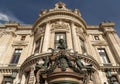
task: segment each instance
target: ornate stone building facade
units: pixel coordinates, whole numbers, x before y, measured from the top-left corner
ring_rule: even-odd
[[[41,11],[40,15],[33,25],[25,25],[19,24],[15,22],[9,22],[0,26],[0,84],[119,84],[120,82],[120,39],[117,34],[114,28],[115,23],[111,22],[101,22],[100,25],[88,25],[81,16],[81,14],[78,9],[73,10],[66,8],[65,4],[61,2],[58,2],[53,9],[45,10]]]

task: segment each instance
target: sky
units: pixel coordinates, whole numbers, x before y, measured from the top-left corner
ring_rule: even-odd
[[[61,1],[66,4],[66,7],[70,9],[75,9],[75,8],[79,9],[81,13],[83,18],[89,26],[90,25],[98,25],[102,22],[106,20],[107,22],[107,20],[115,22],[115,28],[117,32],[119,35],[120,37],[120,0],[0,0],[0,24],[2,24],[8,21],[16,21],[22,24],[33,24],[38,17],[39,14],[42,9],[47,9],[54,8],[54,4],[58,2],[59,1]]]

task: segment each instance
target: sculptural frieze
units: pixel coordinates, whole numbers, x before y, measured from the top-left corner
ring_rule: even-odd
[[[67,30],[68,31],[70,27],[69,24],[62,21],[58,21],[54,23],[53,22],[51,28],[52,32],[54,30]]]

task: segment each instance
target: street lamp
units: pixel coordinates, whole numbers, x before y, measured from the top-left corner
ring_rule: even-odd
[[[12,72],[11,78],[12,77],[14,80],[18,72],[17,69],[14,69]]]
[[[109,80],[110,84],[113,84],[111,78],[112,78],[111,69],[107,69],[106,70],[105,69],[106,75]]]

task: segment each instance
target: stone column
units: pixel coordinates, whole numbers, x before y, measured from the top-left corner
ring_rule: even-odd
[[[120,40],[119,36],[115,33],[113,35],[116,41],[119,45],[120,48]]]
[[[106,51],[109,57],[107,58],[109,58],[111,63],[112,63],[113,66],[116,66],[116,63],[112,53],[111,52],[108,46],[106,46]]]
[[[24,74],[23,73],[22,78],[20,81],[20,84],[25,84],[26,79]]]
[[[76,40],[78,40],[77,37],[75,26],[73,22],[71,24],[71,33],[72,37],[73,47],[74,51],[79,51],[78,41]]]
[[[28,45],[27,50],[26,52],[30,52],[26,54],[26,56],[30,56],[31,55],[33,50],[32,49],[34,45],[33,46],[34,42],[34,36],[32,35],[28,35],[26,41],[27,39],[29,41]]]
[[[16,78],[13,80],[13,84],[19,84],[20,82],[19,74],[17,74]]]
[[[50,24],[48,23],[47,22],[46,27],[44,37],[43,45],[42,52],[47,52],[47,51],[49,47],[49,40],[50,36],[49,38],[50,34]]]
[[[117,41],[114,36],[115,33],[108,33],[110,32],[106,33],[107,38],[111,48],[112,48],[112,50],[114,53],[116,59],[120,64],[120,59],[119,61],[120,57],[120,52],[119,54],[120,50],[120,47]]]
[[[50,48],[54,48],[53,49],[55,48],[54,44],[55,34],[54,32],[51,32],[50,41]]]
[[[1,72],[0,74],[0,84],[2,84],[3,78],[3,76]]]
[[[120,40],[115,30],[114,29],[115,24],[112,22],[102,22],[100,25],[100,26],[103,30],[104,34],[105,33],[107,39],[107,43],[108,42],[110,47],[113,52],[115,58],[118,63],[120,64],[120,59],[119,61],[120,57],[120,52],[119,54],[120,50]]]
[[[91,38],[91,35],[86,35],[86,42],[85,40],[86,44],[86,50],[89,55],[93,55],[92,52],[92,48],[90,47],[93,47],[89,45],[91,45],[89,40],[92,40],[88,37],[90,36]]]
[[[34,68],[31,68],[31,70],[29,80],[28,84],[34,84],[35,79],[34,81],[35,78],[34,73]]]
[[[72,31],[68,32],[66,32],[66,35],[67,39],[66,37],[68,49],[73,49],[72,43],[72,39],[71,34]]]
[[[43,44],[43,36],[41,37],[40,46],[39,53],[41,53]]]
[[[101,84],[105,84],[103,83],[106,82],[108,84],[107,78],[105,72],[103,72],[99,70],[100,71],[98,71],[101,83]]]

